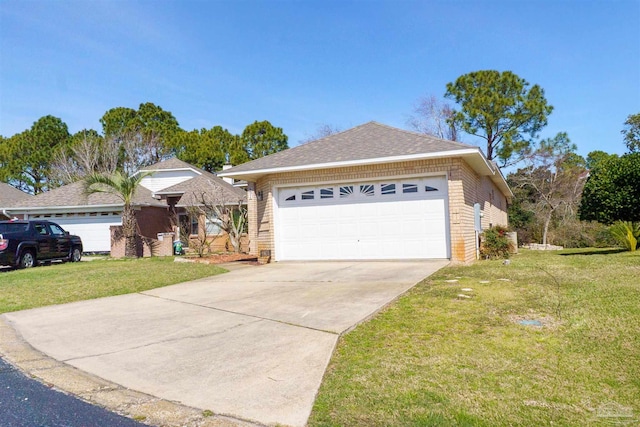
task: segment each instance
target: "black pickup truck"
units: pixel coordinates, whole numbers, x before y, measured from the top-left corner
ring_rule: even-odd
[[[9,220],[11,221],[0,221],[0,266],[10,266],[24,268],[30,268],[41,262],[47,262],[58,260],[76,262],[80,261],[83,249],[80,236],[71,235],[63,229],[59,225],[49,221]]]

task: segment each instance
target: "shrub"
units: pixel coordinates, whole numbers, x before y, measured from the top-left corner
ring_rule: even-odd
[[[610,228],[611,233],[620,246],[630,251],[635,251],[638,246],[638,240],[640,237],[640,224],[627,221],[616,221]]]
[[[495,226],[484,231],[482,235],[482,243],[480,249],[481,256],[487,259],[509,258],[510,254],[513,250],[513,243],[507,236],[508,231],[505,227],[499,226]]]

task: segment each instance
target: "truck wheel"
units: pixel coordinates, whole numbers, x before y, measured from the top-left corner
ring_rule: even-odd
[[[20,268],[30,268],[35,266],[36,264],[36,260],[34,254],[32,250],[27,250],[22,253],[18,263]]]
[[[81,259],[82,254],[79,248],[77,247],[73,247],[69,259],[72,262],[79,262]]]

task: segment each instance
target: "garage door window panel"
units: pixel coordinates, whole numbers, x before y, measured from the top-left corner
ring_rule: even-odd
[[[360,185],[360,194],[361,194],[367,197],[370,197],[375,195],[374,186],[373,184],[366,184],[364,185]]]
[[[347,198],[353,196],[353,186],[341,186],[339,191],[340,197],[341,198]]]
[[[384,195],[395,195],[396,193],[396,185],[394,184],[381,184],[381,194]]]
[[[334,189],[332,188],[322,188],[320,191],[320,198],[323,199],[333,199],[334,195]]]
[[[418,191],[418,185],[413,183],[407,183],[409,184],[404,184],[402,185],[403,193],[406,194],[413,193],[417,193]]]

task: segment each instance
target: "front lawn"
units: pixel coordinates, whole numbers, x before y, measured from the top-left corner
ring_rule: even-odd
[[[227,271],[214,265],[174,262],[173,257],[157,258],[110,260],[98,260],[87,262],[60,264],[55,264],[22,270],[0,271],[0,313],[15,311],[50,305],[143,291],[218,274]]]
[[[640,422],[640,253],[595,250],[566,252],[523,251],[504,266],[501,261],[482,261],[470,266],[449,267],[421,283],[377,317],[342,338],[323,382],[309,422],[310,426],[465,426],[603,425],[607,424],[636,425]]]

